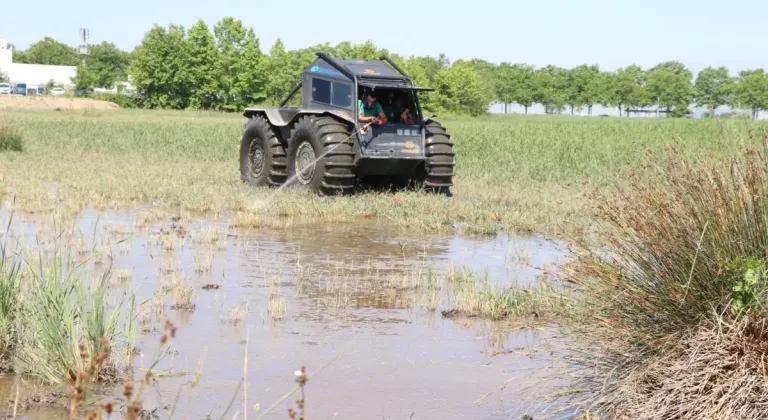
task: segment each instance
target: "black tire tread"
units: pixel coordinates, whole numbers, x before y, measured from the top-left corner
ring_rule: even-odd
[[[353,141],[350,130],[347,126],[331,117],[323,116],[308,115],[300,118],[291,131],[291,139],[293,139],[295,129],[299,124],[308,125],[316,134],[323,149],[318,155],[326,154],[317,165],[315,169],[322,169],[320,188],[319,193],[327,195],[333,195],[347,192],[353,189],[356,177],[354,173],[355,163],[355,155],[353,147]]]
[[[425,174],[424,185],[428,188],[436,192],[443,193],[447,193],[453,185],[453,177],[455,173],[454,169],[456,165],[455,160],[455,154],[453,148],[453,143],[450,139],[450,135],[444,127],[439,123],[435,121],[429,121],[426,127]]]
[[[262,115],[256,115],[251,117],[245,127],[244,132],[254,126],[261,132],[266,134],[264,141],[265,165],[265,170],[267,174],[267,185],[274,186],[278,186],[285,182],[287,175],[287,156],[286,151],[268,120]],[[241,181],[249,182],[243,172],[241,161]],[[242,148],[246,146],[242,143],[241,146],[241,156],[242,154]]]

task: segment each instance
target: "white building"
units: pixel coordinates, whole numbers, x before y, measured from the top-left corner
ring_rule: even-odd
[[[58,84],[62,85],[66,88],[72,88],[73,84],[71,78],[75,77],[77,70],[77,66],[62,66],[30,64],[13,63],[13,50],[6,40],[0,40],[0,72],[5,73],[9,78],[12,84],[18,82],[27,84],[44,86],[51,80]]]

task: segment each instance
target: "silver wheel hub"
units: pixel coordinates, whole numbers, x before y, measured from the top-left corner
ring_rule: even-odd
[[[295,163],[295,172],[300,183],[304,184],[308,184],[313,178],[315,170],[316,157],[315,152],[312,146],[309,142],[302,142],[297,149]]]
[[[264,150],[260,145],[253,141],[250,148],[250,157],[251,171],[253,175],[257,177],[261,175],[264,170],[265,159],[264,154]]]

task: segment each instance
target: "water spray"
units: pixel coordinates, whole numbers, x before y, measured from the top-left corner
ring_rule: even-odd
[[[330,153],[336,148],[361,132],[365,132],[375,121],[372,121],[362,126],[351,134],[346,138],[315,158],[311,163],[311,165],[315,165],[318,161]],[[255,206],[254,210],[257,210],[272,202],[276,195],[286,188],[288,186],[298,177],[298,172],[289,178],[264,200],[259,201],[259,205]]]

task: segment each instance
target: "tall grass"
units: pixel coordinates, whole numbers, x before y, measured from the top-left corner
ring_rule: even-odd
[[[119,336],[119,328],[132,321],[125,317],[119,306],[110,308],[106,300],[106,288],[110,274],[109,270],[92,285],[82,280],[77,266],[67,260],[67,250],[55,249],[52,258],[47,259],[39,252],[37,261],[27,258],[28,274],[25,278],[23,321],[20,325],[20,343],[17,354],[20,373],[27,373],[53,384],[70,383],[75,381],[79,372],[87,371],[91,359],[102,352],[103,338],[121,345],[126,344]],[[95,376],[100,380],[111,380],[116,378],[118,360],[110,359]]]
[[[15,151],[19,152],[23,151],[23,142],[21,133],[17,130],[5,125],[0,125],[0,151]]]
[[[574,314],[576,335],[584,343],[569,355],[571,360],[583,368],[576,385],[587,397],[587,405],[600,413],[615,411],[632,419],[655,418],[763,418],[768,416],[768,380],[761,357],[765,349],[768,296],[768,155],[754,148],[723,158],[708,153],[688,155],[673,149],[651,160],[650,173],[632,174],[626,186],[612,193],[596,193],[593,198],[603,242],[596,249],[592,243],[580,242],[581,260],[572,267],[569,279],[581,286],[584,298]]]
[[[7,246],[7,240],[15,235],[6,230],[0,252],[0,359],[4,371],[35,376],[51,384],[76,383],[79,373],[93,371],[91,364],[94,359],[100,359],[98,369],[90,375],[96,381],[107,381],[115,379],[124,361],[106,356],[114,345],[125,350],[133,347],[132,304],[126,308],[107,300],[107,290],[110,274],[109,269],[92,283],[84,280],[86,274],[81,269],[82,265],[72,260],[77,248],[65,240],[62,234],[56,235],[52,243],[26,247],[18,243],[15,251],[11,253]]]
[[[7,247],[7,243],[5,240],[0,247],[0,370],[6,371],[12,370],[12,357],[16,349],[19,337],[18,332],[19,311],[21,307],[21,263],[10,255]]]
[[[310,223],[347,223],[351,218],[380,220],[410,230],[452,230],[456,227],[473,232],[490,233],[506,230],[556,233],[575,229],[585,220],[581,215],[587,204],[582,195],[594,186],[613,182],[616,171],[643,158],[646,148],[657,150],[676,138],[689,150],[715,150],[725,155],[741,145],[755,145],[768,126],[762,122],[546,117],[493,117],[444,121],[455,140],[458,165],[453,199],[408,192],[393,194],[367,193],[342,199],[320,198],[288,190],[271,199],[268,213],[258,207],[271,194],[271,190],[247,188],[238,180],[237,151],[244,121],[241,116],[188,112],[121,110],[117,111],[3,112],[0,123],[25,131],[25,155],[0,155],[0,167],[5,168],[5,184],[14,191],[18,207],[26,210],[51,209],[63,202],[75,207],[106,204],[127,205],[149,202],[197,211],[230,210],[240,213],[239,223],[245,226],[293,226]],[[51,184],[57,185],[52,195]]]

